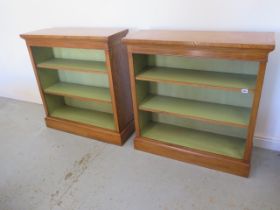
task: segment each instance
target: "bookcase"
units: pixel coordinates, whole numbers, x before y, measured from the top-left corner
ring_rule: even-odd
[[[128,69],[128,63],[126,50],[124,46],[121,42],[121,38],[127,34],[128,30],[124,29],[102,28],[52,28],[32,32],[21,35],[26,41],[40,92],[46,113],[45,121],[47,126],[53,128],[119,145],[123,144],[133,131],[134,127]]]
[[[274,49],[274,33],[233,32],[207,32],[152,30],[142,30],[129,35],[123,39],[128,51],[136,133],[134,144],[136,149],[163,156],[246,177],[249,175],[253,137],[265,70],[269,52]]]

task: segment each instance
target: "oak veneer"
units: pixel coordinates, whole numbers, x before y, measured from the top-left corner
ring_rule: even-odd
[[[143,30],[129,35],[122,40],[127,46],[129,61],[136,135],[134,143],[136,149],[182,161],[188,162],[242,176],[249,176],[253,136],[268,55],[275,48],[274,33],[236,32],[212,32],[157,30]]]
[[[133,120],[130,84],[126,82],[128,73],[128,62],[125,48],[120,40],[127,34],[128,30],[124,29],[102,28],[50,28],[23,34],[20,36],[25,39],[30,55],[34,71],[46,113],[46,125],[49,127],[115,144],[122,145],[133,131]]]

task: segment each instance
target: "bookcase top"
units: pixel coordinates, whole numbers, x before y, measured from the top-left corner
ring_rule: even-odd
[[[97,41],[108,41],[112,39],[119,38],[120,38],[126,35],[128,31],[128,29],[118,28],[101,28],[81,27],[59,27],[55,28],[51,28],[43,29],[26,33],[19,35],[23,38],[26,39],[40,38],[45,38],[49,39],[56,38],[79,39],[89,39]]]
[[[164,30],[141,30],[136,32],[129,34],[123,39],[124,43],[129,44],[136,45],[140,44],[159,45],[178,45],[192,47],[206,47],[239,48],[254,49],[273,50],[275,46],[274,32],[237,32],[215,31],[186,31]]]

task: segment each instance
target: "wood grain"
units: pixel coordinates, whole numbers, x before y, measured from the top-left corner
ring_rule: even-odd
[[[164,45],[177,45],[191,47],[212,47],[210,48],[219,47],[228,48],[251,49],[262,49],[273,50],[275,45],[274,37],[274,33],[266,32],[230,32],[208,31],[183,31],[161,30],[142,30],[135,33],[129,34],[123,41],[127,44],[135,44],[139,45],[141,44]]]
[[[59,38],[68,39],[77,39],[98,41],[107,42],[121,34],[122,34],[123,37],[123,33],[127,33],[128,31],[127,29],[119,28],[101,28],[81,27],[61,27],[57,28],[53,28],[43,29],[26,33],[20,35],[22,38],[27,39],[37,38],[52,39],[61,39]]]

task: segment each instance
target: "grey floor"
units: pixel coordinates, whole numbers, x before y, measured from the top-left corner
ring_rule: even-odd
[[[254,148],[251,175],[248,179],[212,170],[133,150],[132,138],[122,147],[107,144],[81,137],[46,128],[43,121],[44,113],[41,105],[0,98],[0,210],[35,210],[40,209],[82,210],[176,210],[207,209],[224,210],[230,209],[255,210],[280,210],[280,153]]]

